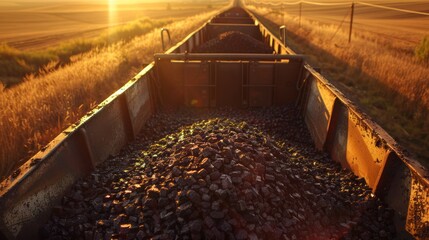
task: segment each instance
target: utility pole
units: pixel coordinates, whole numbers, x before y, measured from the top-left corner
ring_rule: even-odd
[[[352,31],[353,25],[354,15],[354,11],[355,3],[353,2],[351,6],[351,16],[350,25],[349,34],[349,38],[348,42],[351,43]]]
[[[301,28],[301,22],[302,8],[302,2],[300,2],[299,7],[299,28]]]
[[[285,8],[283,4],[281,6],[282,22],[282,25],[285,25]]]

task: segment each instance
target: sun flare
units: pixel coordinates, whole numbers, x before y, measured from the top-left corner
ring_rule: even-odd
[[[116,0],[109,0],[109,25],[113,25],[117,23],[117,5]]]

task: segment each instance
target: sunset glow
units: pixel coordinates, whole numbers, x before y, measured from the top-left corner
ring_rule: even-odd
[[[117,5],[116,0],[109,0],[109,25],[113,25],[117,23],[118,19],[117,14]]]
[[[429,0],[0,0],[0,240],[33,239],[274,239],[429,239]]]

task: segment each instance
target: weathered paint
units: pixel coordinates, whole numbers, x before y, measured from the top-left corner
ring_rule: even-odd
[[[417,161],[406,155],[399,145],[381,127],[371,120],[355,106],[310,65],[306,64],[304,68],[312,74],[312,80],[302,89],[310,89],[302,95],[308,96],[301,105],[304,109],[304,117],[317,147],[322,148],[330,154],[332,158],[350,169],[359,177],[363,177],[374,192],[395,210],[395,222],[401,237],[405,238],[410,237],[404,232],[404,228],[415,237],[419,239],[429,239],[428,222],[429,208],[428,210],[429,173],[427,169],[421,166]],[[261,31],[264,41],[276,50],[278,44],[282,45],[281,50],[289,54],[296,54],[293,50],[284,45],[262,24],[256,23]],[[256,19],[255,15],[249,12],[252,17]]]
[[[411,190],[410,201],[410,205],[408,209],[407,220],[406,226],[408,231],[418,238],[423,238],[427,239],[429,235],[429,190],[421,181],[419,177],[414,174],[412,175]]]
[[[314,140],[316,146],[319,150],[323,150],[326,140],[330,121],[336,96],[328,89],[318,81],[314,78],[311,78],[308,84],[310,85],[309,91],[309,96],[307,102],[307,107],[304,114],[306,123],[309,130]]]
[[[154,65],[149,65],[145,70],[116,92],[78,122],[62,133],[45,148],[24,164],[19,170],[20,174],[6,179],[1,185],[0,208],[0,229],[3,235],[9,239],[32,239],[37,238],[39,228],[49,217],[52,207],[56,205],[74,182],[92,171],[93,167],[105,160],[109,155],[117,153],[129,140],[128,131],[140,131],[144,123],[153,112],[152,102],[149,92],[149,77]],[[125,100],[127,104],[121,104]]]

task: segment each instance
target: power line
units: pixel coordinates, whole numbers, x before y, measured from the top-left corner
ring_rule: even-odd
[[[343,24],[346,20],[346,19],[350,14],[350,12],[347,12],[347,13],[344,17],[342,21],[338,27],[336,31],[332,37],[331,37],[330,41],[332,41],[343,25]]]
[[[394,7],[390,7],[381,5],[364,2],[357,0],[354,1],[354,3],[324,3],[309,1],[302,0],[288,3],[288,2],[283,3],[279,2],[275,5],[271,2],[266,2],[262,3],[257,0],[252,0],[251,2],[267,6],[276,7],[280,6],[284,9],[284,5],[296,5],[300,4],[301,7],[303,3],[312,5],[327,6],[339,6],[348,5],[352,4],[352,10],[355,5],[362,5],[370,7],[382,9],[407,13],[420,15],[425,16],[429,16],[429,13],[423,12],[404,9]],[[341,22],[338,28],[331,39],[333,39],[337,34],[341,28],[345,21],[348,15],[347,14]],[[411,41],[400,38],[395,38],[397,37],[390,36],[390,38],[394,38],[395,39],[404,41],[411,42]],[[318,19],[323,18],[325,18],[319,16]],[[367,29],[364,30],[370,32],[372,32]],[[350,31],[350,35],[351,33],[351,28]],[[300,16],[301,18],[301,14],[300,12]],[[334,19],[330,19],[333,20],[334,22]],[[357,24],[360,25],[362,24]]]
[[[307,4],[311,5],[326,6],[340,6],[349,5],[352,3],[340,3],[342,2],[327,3],[308,1],[299,1],[288,3],[290,2],[279,2],[275,3],[271,2],[266,2],[262,3],[256,0],[252,2],[254,2],[258,4],[263,4],[275,6],[288,5],[296,5],[304,3]],[[361,1],[355,1],[355,4],[357,4],[388,10],[397,11],[407,13],[415,14],[425,16],[429,16],[429,13],[418,11],[404,9],[400,8],[384,6],[383,5],[373,4]]]
[[[296,1],[298,2],[291,2],[293,3],[285,2],[281,4],[288,5],[297,5],[301,3],[301,1]]]
[[[369,6],[377,8],[390,10],[402,12],[406,13],[419,14],[417,15],[429,16],[429,13],[417,11],[410,10],[398,8],[385,6],[374,4],[358,1],[356,3],[363,5]]]
[[[264,5],[279,6],[283,5],[284,4],[280,2],[278,3],[266,2],[262,2],[255,0],[253,0],[251,1],[257,3],[255,4]]]
[[[305,1],[301,1],[299,2],[308,4],[312,5],[325,6],[336,6],[349,5],[352,3],[323,3],[317,2]]]
[[[277,3],[271,2],[265,2],[263,3],[259,1],[254,0],[253,2],[257,3],[258,4],[263,4],[275,6],[284,5],[296,5],[304,3],[307,4],[311,5],[326,6],[340,6],[349,5],[352,3],[339,3],[341,2],[333,3],[325,3],[308,1],[304,1],[288,2],[275,2]]]

